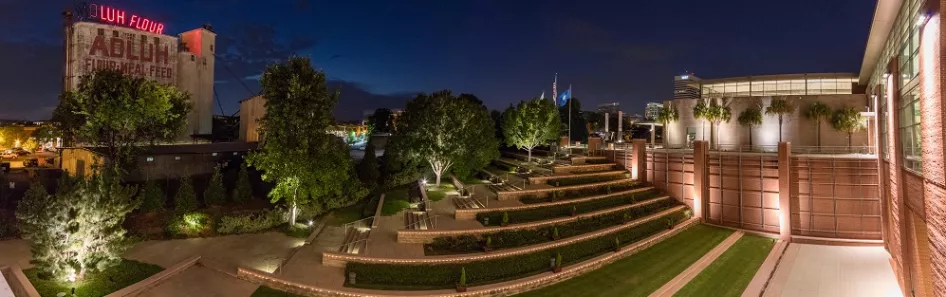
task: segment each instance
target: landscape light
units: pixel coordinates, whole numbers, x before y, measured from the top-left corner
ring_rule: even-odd
[[[308,226],[311,227],[313,226],[313,221],[311,220],[308,221]]]

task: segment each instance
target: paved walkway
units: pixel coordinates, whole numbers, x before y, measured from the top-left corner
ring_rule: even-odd
[[[159,283],[158,285],[145,291],[138,296],[178,296],[182,297],[215,296],[250,296],[260,286],[239,279],[207,267],[195,265],[168,279]]]
[[[289,256],[292,249],[303,244],[305,239],[290,237],[278,232],[267,232],[265,233],[234,235],[205,238],[197,238],[173,240],[145,241],[138,244],[125,253],[125,258],[158,265],[164,267],[168,267],[193,256],[200,255],[204,261],[215,268],[227,271],[235,271],[237,266],[245,266],[269,272],[274,271],[281,261]]]
[[[685,270],[654,292],[649,295],[649,297],[668,297],[672,296],[707,267],[711,264],[723,253],[727,250],[745,234],[741,231],[735,232],[714,248]]]
[[[0,267],[15,264],[19,265],[21,268],[26,269],[31,268],[33,265],[29,263],[31,258],[31,254],[29,242],[21,239],[15,239],[13,240],[6,240],[0,241]]]
[[[889,255],[882,247],[829,246],[791,243],[786,250],[773,277],[764,293],[763,297],[846,297],[870,297],[903,296],[890,266]]]

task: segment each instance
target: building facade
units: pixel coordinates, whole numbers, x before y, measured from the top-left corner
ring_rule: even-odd
[[[652,121],[656,120],[663,106],[664,105],[660,103],[650,102],[646,104],[644,118],[648,120]]]
[[[685,75],[674,76],[674,99],[696,99],[700,97],[700,85],[701,79],[691,74],[683,74]]]
[[[599,104],[597,107],[597,112],[602,113],[607,113],[615,116],[620,109],[620,104],[617,102],[610,102],[612,103],[607,103]]]
[[[877,109],[880,129],[877,138],[879,149],[880,190],[883,200],[884,245],[891,254],[893,267],[905,296],[946,296],[946,199],[946,161],[943,92],[943,6],[940,0],[879,0],[875,11],[858,83],[866,86],[871,105]]]

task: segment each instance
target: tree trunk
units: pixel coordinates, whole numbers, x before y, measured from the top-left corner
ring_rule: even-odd
[[[441,178],[442,172],[436,172],[435,170],[436,180],[436,186],[439,188],[441,182]]]
[[[715,148],[714,143],[715,145],[715,128],[716,124],[712,122],[711,121],[710,134],[710,149],[711,149]]]
[[[750,152],[752,149],[753,144],[752,137],[752,128],[750,125],[748,129],[749,131],[749,138]]]
[[[852,146],[852,134],[854,134],[849,132],[848,135],[848,148],[850,149]]]
[[[817,140],[816,142],[819,149],[819,151],[821,147],[820,126],[820,119],[818,119],[816,125],[816,134]]]
[[[782,141],[782,117],[783,116],[779,115],[779,143],[783,142]]]
[[[532,150],[531,148],[527,150],[528,152],[528,158],[527,160],[529,161],[526,161],[531,163],[531,156]]]
[[[290,211],[289,226],[290,228],[294,227],[297,217],[297,197],[298,185],[294,191],[292,200],[290,204]]]

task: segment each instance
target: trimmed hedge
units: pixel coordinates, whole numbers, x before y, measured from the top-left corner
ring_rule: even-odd
[[[598,176],[579,177],[573,178],[560,179],[550,180],[546,183],[553,186],[567,186],[600,182],[610,181],[627,178],[622,174],[610,174],[612,175]]]
[[[410,265],[411,264],[372,264],[349,262],[346,267],[346,286],[379,289],[418,290],[452,288],[459,280],[462,270],[466,270],[467,286],[482,285],[520,278],[549,271],[551,267],[550,263],[557,253],[562,255],[562,266],[571,265],[602,254],[614,251],[615,238],[625,246],[634,243],[668,229],[668,219],[675,223],[687,218],[683,210],[635,227],[619,231],[609,235],[578,242],[554,249],[501,258],[465,263]],[[353,272],[358,282],[353,285],[347,279]]]
[[[655,189],[645,191],[625,194],[613,197],[596,199],[589,201],[567,204],[504,212],[509,214],[511,224],[523,223],[551,219],[571,215],[572,207],[574,207],[577,214],[581,214],[633,203],[656,197],[661,193]],[[483,212],[476,215],[477,220],[485,224],[486,218],[493,224],[500,224],[504,211],[495,211],[493,212]]]
[[[626,211],[618,211],[587,218],[579,218],[578,220],[546,227],[533,229],[511,230],[485,234],[478,240],[474,240],[474,236],[467,235],[455,236],[444,236],[435,238],[433,242],[425,245],[425,254],[432,255],[471,253],[481,251],[480,241],[488,237],[492,240],[491,248],[496,249],[513,248],[553,241],[553,235],[557,229],[561,239],[596,231],[616,225],[624,223],[626,213],[628,220],[634,220],[680,205],[678,201],[671,199],[665,199],[646,205],[632,208]]]
[[[530,195],[526,195],[519,200],[525,204],[529,204],[540,203],[581,198],[598,195],[608,194],[615,192],[630,190],[644,186],[645,185],[629,180],[625,182],[601,186],[590,188],[586,188],[566,190],[558,190],[551,193],[546,197],[538,197]]]

